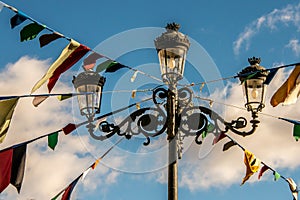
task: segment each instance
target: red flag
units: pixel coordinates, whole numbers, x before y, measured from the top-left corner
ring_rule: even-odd
[[[71,123],[70,123],[67,125],[63,128],[62,127],[62,131],[63,131],[65,135],[67,135],[76,129],[76,125]]]
[[[76,179],[68,186],[63,194],[62,199],[60,200],[70,200],[71,194],[78,181],[81,177],[82,175],[80,176]]]
[[[226,137],[226,134],[222,131],[219,135],[214,138],[213,143],[214,144],[215,144],[221,140]]]
[[[4,151],[0,152],[0,158],[1,162],[0,167],[0,194],[9,184],[10,183],[15,186],[19,194],[20,192],[23,180],[25,168],[26,153],[27,145],[23,144],[16,147],[11,148]]]
[[[0,193],[8,186],[10,182],[11,172],[12,158],[13,150],[11,147],[10,149],[0,152],[0,158],[1,162],[0,167]]]
[[[50,93],[60,76],[63,73],[73,66],[76,63],[89,51],[91,49],[81,44],[80,45],[61,65],[54,71],[52,76],[49,79],[48,85],[47,83],[49,93]]]
[[[258,175],[258,179],[260,179],[265,171],[266,171],[270,168],[268,166],[264,165],[260,170]]]

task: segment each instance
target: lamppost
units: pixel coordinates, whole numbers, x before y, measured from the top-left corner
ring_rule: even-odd
[[[119,109],[95,118],[95,114],[100,112],[102,89],[106,79],[93,71],[82,72],[72,80],[76,91],[88,94],[83,96],[78,96],[78,99],[81,115],[86,116],[88,123],[87,127],[91,136],[95,139],[100,140],[104,140],[116,135],[124,137],[128,139],[140,134],[147,138],[143,145],[149,145],[151,137],[156,137],[166,132],[168,143],[168,200],[178,200],[177,167],[178,158],[182,158],[180,157],[182,137],[193,136],[197,144],[202,144],[200,135],[210,132],[216,135],[229,131],[242,136],[250,135],[254,133],[258,125],[258,114],[264,107],[264,99],[266,87],[265,81],[268,73],[260,64],[260,58],[248,58],[250,65],[237,74],[244,88],[243,89],[246,102],[245,106],[252,115],[251,123],[253,127],[248,131],[239,131],[247,126],[247,120],[243,116],[229,122],[225,121],[221,116],[209,108],[201,106],[192,106],[193,92],[187,87],[178,88],[177,83],[183,78],[186,55],[190,45],[188,37],[178,31],[180,27],[178,24],[173,23],[166,26],[166,32],[154,40],[159,60],[162,79],[166,87],[160,87],[153,90],[152,99],[155,106],[149,107],[144,107],[136,110],[126,117],[117,125],[104,120],[99,125],[99,129],[102,135],[96,135],[94,130],[95,126],[93,122],[122,111],[127,108]]]

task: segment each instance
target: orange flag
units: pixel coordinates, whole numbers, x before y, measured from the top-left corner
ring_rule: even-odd
[[[288,78],[283,84],[275,93],[272,97],[270,102],[273,107],[277,106],[279,103],[283,103],[283,105],[289,105],[295,103],[296,103],[297,99],[299,95],[300,89],[300,65],[296,65],[294,69],[291,73]]]
[[[256,172],[257,172],[260,166],[261,161],[257,158],[256,158],[254,154],[247,150],[244,151],[245,155],[244,158],[244,162],[246,166],[246,174],[241,184],[242,185]]]

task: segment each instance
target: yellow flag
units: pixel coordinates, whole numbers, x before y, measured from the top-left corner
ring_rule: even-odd
[[[295,103],[296,103],[298,97],[300,93],[299,94],[300,90],[300,65],[296,65],[294,69],[291,73],[288,78],[283,84],[275,93],[272,97],[270,102],[273,107],[277,106],[279,103],[283,103],[283,105],[289,105]]]
[[[259,170],[260,165],[261,161],[257,158],[256,158],[254,154],[247,150],[245,150],[244,153],[244,163],[246,166],[246,174],[241,184],[242,185],[256,172]]]
[[[47,72],[34,86],[31,91],[32,94],[34,92],[43,85],[49,78],[53,76],[54,71],[72,54],[80,45],[81,44],[73,40],[71,40],[69,44],[64,48],[61,54],[57,60],[51,65]]]
[[[0,143],[2,143],[5,138],[7,132],[11,121],[11,119],[13,115],[14,110],[17,104],[19,98],[15,98],[7,100],[1,101],[0,102]]]

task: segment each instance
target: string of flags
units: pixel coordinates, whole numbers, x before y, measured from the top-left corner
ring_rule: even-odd
[[[48,137],[48,147],[54,150],[58,142],[58,134],[62,132],[67,135],[73,131],[78,127],[74,124],[70,123],[61,129],[44,135],[38,137],[25,142],[8,147],[4,149],[0,150],[0,158],[1,162],[0,169],[0,193],[5,190],[8,185],[11,184],[16,188],[18,193],[20,193],[24,175],[25,170],[26,156],[27,145],[44,137]]]
[[[92,169],[94,170],[100,161],[116,146],[125,138],[121,138],[113,145],[101,156],[94,162],[85,170],[78,176],[66,187],[62,190],[50,200],[56,200],[59,196],[63,195],[62,196],[61,200],[69,200],[71,197],[72,192],[79,180],[81,179],[83,180],[90,171]]]
[[[229,150],[232,146],[237,146],[244,151],[244,163],[246,167],[246,172],[245,176],[242,181],[241,184],[242,185],[248,180],[249,180],[251,176],[255,173],[259,171],[258,175],[258,179],[261,179],[262,175],[268,170],[272,171],[274,177],[274,181],[278,181],[281,178],[287,182],[289,186],[291,193],[292,191],[293,200],[298,200],[298,188],[296,184],[292,178],[286,178],[280,174],[274,169],[258,158],[250,151],[245,148],[235,140],[229,136],[229,135],[224,132],[222,132],[214,139],[213,144],[217,144],[220,141],[225,138],[228,138],[230,141],[224,144],[223,151],[225,151]]]
[[[47,83],[49,94],[62,73],[68,70],[90,51],[91,53],[88,57],[84,59],[83,63],[83,67],[85,70],[89,70],[93,69],[98,59],[103,58],[108,60],[101,64],[96,68],[97,73],[105,70],[106,73],[111,73],[115,72],[120,69],[125,68],[132,70],[136,72],[137,71],[142,74],[161,82],[161,80],[153,76],[139,70],[133,69],[132,67],[126,66],[113,60],[106,56],[98,53],[92,50],[88,47],[66,36],[43,24],[34,19],[27,15],[23,12],[15,8],[0,1],[1,9],[5,7],[17,13],[10,19],[10,24],[12,29],[22,24],[27,20],[33,22],[24,26],[20,32],[20,38],[21,42],[32,40],[34,39],[45,29],[51,32],[50,34],[44,34],[39,37],[40,47],[43,47],[60,38],[63,38],[69,41],[69,44],[66,46],[57,59],[50,67],[47,72],[32,88],[31,93],[35,92],[41,86],[48,80],[48,85]]]
[[[42,24],[15,8],[0,1],[0,12],[4,7],[8,8],[16,13],[10,20],[10,24],[12,29],[20,25],[27,20],[33,22],[21,28],[20,35],[20,41],[22,42],[34,39],[45,29],[51,32],[50,34],[45,34],[39,37],[40,47],[43,47],[60,38],[68,39],[69,43],[63,50],[58,58],[50,67],[47,72],[33,87],[31,91],[31,95],[47,81],[48,92],[51,92],[60,76],[68,70],[89,52],[93,52],[83,60],[83,68],[86,70],[91,70],[95,68],[97,59],[106,58],[107,60],[96,67],[96,72],[100,73],[105,70],[105,73],[113,73],[123,68],[126,68],[135,71],[130,82],[134,82],[139,72],[143,74],[159,81],[161,80],[143,72],[124,65],[96,52],[94,52],[88,47]],[[0,166],[0,173],[4,175],[0,183],[0,193],[10,184],[14,185],[19,193],[20,192],[25,169],[26,151],[28,142],[26,142],[0,151],[0,157],[4,164]],[[270,72],[264,84],[269,84],[279,69],[285,67],[296,66],[286,81],[275,93],[272,97],[270,104],[274,107],[281,103],[284,105],[289,105],[295,103],[300,93],[300,63],[286,65],[275,68],[265,69]],[[230,137],[224,133],[223,138],[227,137],[231,140],[223,146],[225,151],[236,145],[242,148],[244,152],[244,162],[246,166],[246,174],[242,181],[242,185],[255,173],[259,170],[261,164],[263,165],[259,173],[259,180],[265,171],[269,170],[273,171],[274,176],[274,180],[283,179],[288,183],[291,191],[295,200],[299,199],[297,186],[291,178],[286,178],[281,175],[263,162],[256,158],[254,154],[245,149]],[[0,143],[3,141],[7,132],[16,106],[20,97],[13,96],[12,98],[0,99]],[[69,199],[73,190],[79,179],[84,177],[90,169],[94,169],[101,158],[99,158],[85,171],[61,192],[52,199],[54,200],[63,193],[62,199]],[[73,124],[69,124],[58,132],[52,133],[48,135],[48,147],[54,150],[58,140],[58,133],[62,130],[66,135],[75,130],[77,126]],[[300,137],[300,122],[298,121],[278,117],[280,119],[294,124],[294,136],[297,141]],[[35,96],[33,104],[37,106],[49,96],[45,95],[43,96]],[[243,74],[249,78],[253,76],[258,72],[253,72],[250,74]],[[201,91],[207,82],[201,82],[200,92]],[[229,77],[230,78],[237,78],[241,75]],[[135,97],[136,91],[131,94]],[[61,96],[61,101],[65,98]],[[193,83],[191,86],[198,85]],[[223,81],[228,78],[222,78]],[[134,105],[139,106],[136,102]]]

